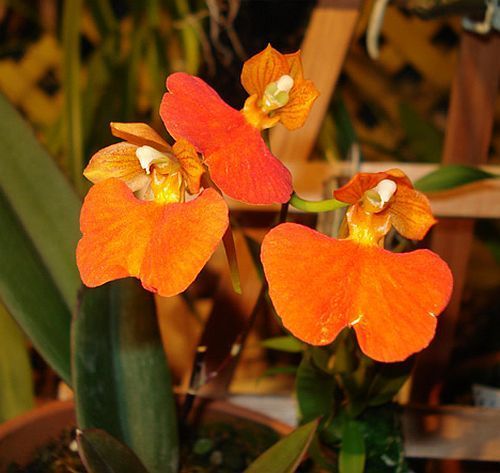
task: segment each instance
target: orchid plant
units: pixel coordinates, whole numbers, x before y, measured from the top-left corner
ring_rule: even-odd
[[[303,74],[300,52],[283,55],[270,46],[244,63],[241,80],[249,96],[240,112],[226,104],[210,86],[200,79],[181,72],[168,76],[159,114],[175,142],[170,144],[144,123],[111,123],[111,133],[123,141],[96,152],[83,174],[94,184],[84,201],[80,218],[82,235],[77,250],[77,262],[83,283],[92,288],[126,276],[138,278],[146,290],[168,297],[182,293],[198,275],[230,227],[226,196],[248,204],[289,204],[293,191],[291,174],[267,146],[261,132],[280,123],[291,131],[302,126],[319,92]],[[373,360],[386,363],[402,362],[427,346],[434,336],[438,317],[449,300],[453,279],[447,264],[428,249],[398,254],[384,249],[384,239],[392,228],[408,239],[421,240],[435,222],[426,196],[414,189],[409,179],[397,169],[372,174],[359,173],[328,200],[323,208],[347,208],[339,238],[331,238],[300,224],[282,222],[267,234],[262,244],[261,258],[272,303],[286,330],[305,344],[304,360],[309,360],[308,376],[320,380],[316,389],[330,388],[321,394],[323,402],[310,409],[306,406],[319,396],[310,390],[299,394],[303,421],[321,418],[316,439],[341,450],[339,466],[349,462],[349,436],[363,446],[363,436],[355,421],[378,395],[385,392],[384,401],[389,401],[401,385],[401,372],[395,389],[382,384],[360,403],[368,365],[375,371]],[[349,346],[352,371],[339,367],[341,345]],[[357,343],[344,331],[353,327]],[[363,471],[364,455],[357,455],[362,459],[355,471]],[[299,372],[298,389],[304,381]],[[335,392],[338,383],[344,395]],[[291,205],[301,199],[295,195]]]
[[[88,288],[83,292],[72,327],[72,370],[64,366],[59,371],[75,390],[80,452],[89,471],[178,471],[178,440],[174,401],[156,320],[148,316],[152,305],[151,292],[167,298],[182,293],[192,284],[222,240],[230,263],[235,259],[227,197],[250,205],[283,204],[282,221],[268,232],[262,243],[260,255],[270,301],[292,344],[286,349],[303,353],[296,384],[302,426],[262,455],[247,471],[291,472],[298,467],[306,451],[315,471],[363,472],[366,465],[385,457],[395,471],[405,471],[402,446],[392,411],[384,448],[377,450],[373,432],[374,409],[385,409],[409,375],[411,356],[428,346],[434,335],[438,318],[449,300],[453,283],[450,269],[439,256],[426,249],[399,253],[384,248],[386,237],[393,230],[409,240],[422,240],[435,222],[428,200],[399,169],[357,174],[345,185],[337,189],[331,199],[309,204],[293,192],[292,177],[285,165],[271,152],[265,138],[266,130],[280,123],[291,131],[303,125],[319,93],[312,82],[304,77],[300,53],[282,54],[270,46],[244,63],[240,82],[249,95],[240,111],[231,107],[202,79],[178,72],[168,76],[159,114],[173,142],[169,142],[145,123],[111,123],[111,134],[122,140],[95,153],[83,173],[93,184],[84,200],[80,216],[81,237],[75,256],[81,279]],[[305,226],[285,222],[288,205],[315,211],[346,211],[337,239]],[[130,277],[138,279],[143,287],[126,280],[116,292],[108,282]],[[52,346],[44,350],[50,360],[53,355]]]

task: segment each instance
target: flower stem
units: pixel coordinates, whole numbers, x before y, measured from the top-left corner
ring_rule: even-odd
[[[302,211],[316,213],[332,211],[348,206],[350,204],[339,201],[335,199],[330,199],[319,201],[309,201],[301,198],[294,192],[292,195],[289,203],[294,207]]]

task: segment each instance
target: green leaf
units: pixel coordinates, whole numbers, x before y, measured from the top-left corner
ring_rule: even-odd
[[[335,382],[335,378],[319,369],[313,364],[307,353],[303,358],[301,363],[297,371],[296,384],[296,393],[303,423],[318,417],[327,415],[331,413],[334,407]]]
[[[78,432],[77,438],[80,456],[88,473],[147,473],[146,469],[137,456],[125,445],[106,432],[100,429],[88,429]]]
[[[97,27],[102,37],[115,33],[118,29],[118,22],[115,17],[109,0],[87,0],[86,3],[91,13]]]
[[[443,134],[429,122],[422,117],[408,104],[402,103],[399,109],[401,123],[406,133],[407,141],[417,161],[424,162],[438,162],[440,161],[443,144]]]
[[[83,429],[98,428],[105,430],[131,448],[151,473],[176,472],[178,451],[176,417],[170,376],[157,323],[153,296],[144,290],[135,279],[117,281],[95,289],[84,291],[78,313],[73,323],[73,376],[76,400],[78,426]]]
[[[362,473],[364,469],[366,457],[365,448],[365,444],[362,431],[357,421],[352,420],[348,420],[344,425],[342,436],[342,440],[339,458],[339,473]]]
[[[80,236],[78,220],[80,202],[75,193],[54,162],[37,141],[32,131],[5,98],[0,95],[0,187],[40,256],[54,282],[62,295],[68,307],[73,308],[76,303],[76,295],[81,282],[76,267],[74,254],[77,242]],[[2,222],[2,232],[8,227]],[[44,317],[49,318],[53,316],[49,312]]]
[[[478,168],[471,167],[460,165],[443,166],[417,180],[414,184],[416,189],[425,192],[431,192],[447,190],[475,182],[487,179],[499,178],[500,176],[484,171]]]
[[[410,375],[413,364],[413,359],[398,363],[376,363],[375,367],[376,373],[371,381],[367,395],[368,405],[375,406],[383,404],[392,400],[399,391]]]
[[[266,348],[281,351],[292,353],[299,353],[303,351],[305,347],[305,345],[294,337],[290,336],[278,336],[280,337],[275,337],[264,340],[261,343],[262,346]]]
[[[0,303],[0,423],[18,415],[32,408],[34,404],[33,389],[32,372],[25,338],[16,324],[1,302]]]
[[[0,191],[0,220],[2,227],[0,234],[0,296],[9,312],[23,329],[38,351],[53,368],[67,383],[71,383],[70,364],[70,326],[71,314],[62,296],[34,247],[14,213],[4,197]]]
[[[73,183],[79,191],[83,193],[84,183],[82,174],[84,161],[83,152],[83,134],[81,92],[80,57],[80,22],[83,14],[82,7],[83,0],[66,0],[63,5],[63,19],[62,23],[63,41],[63,72],[64,106],[63,111],[66,141],[66,156],[68,160],[68,166]]]
[[[314,420],[298,428],[271,447],[261,455],[245,470],[245,473],[261,473],[265,472],[280,473],[293,473],[298,467],[312,440],[316,431],[318,425],[318,421]]]

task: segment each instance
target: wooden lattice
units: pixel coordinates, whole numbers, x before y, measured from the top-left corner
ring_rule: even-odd
[[[18,62],[10,58],[0,61],[0,91],[5,94],[10,101],[25,113],[30,122],[36,125],[49,125],[60,115],[62,103],[62,94],[59,88],[52,89],[43,84],[48,79],[57,84],[59,81],[61,65],[61,53],[60,46],[55,38],[50,35],[45,35],[29,46],[24,55]]]

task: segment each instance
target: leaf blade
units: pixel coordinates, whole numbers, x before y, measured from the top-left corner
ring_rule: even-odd
[[[75,193],[52,159],[37,141],[32,131],[8,101],[0,93],[0,152],[3,156],[0,160],[0,187],[44,263],[49,273],[68,306],[72,308],[75,304],[80,281],[74,258],[74,252],[80,235],[78,219],[80,202]]]
[[[98,288],[84,291],[78,315],[73,321],[73,368],[78,424],[80,428],[99,428],[105,430],[132,449],[151,473],[176,472],[178,447],[175,409],[169,372],[156,320],[153,297],[143,289],[137,281],[128,278]]]
[[[299,465],[309,446],[315,434],[319,421],[315,420],[299,427],[290,434],[279,441],[260,456],[246,469],[244,473],[260,473],[269,471],[275,473],[293,473]]]
[[[0,384],[1,388],[0,395],[0,423],[18,415],[32,408],[34,404],[32,373],[25,339],[18,327],[0,300]]]
[[[0,237],[0,295],[6,307],[33,343],[35,347],[44,358],[67,383],[71,384],[70,363],[70,326],[71,314],[62,296],[30,239],[5,198],[0,191],[0,220],[3,226]]]
[[[443,166],[415,181],[414,185],[416,189],[425,192],[434,192],[447,190],[487,179],[499,178],[500,176],[484,171],[478,168],[460,165],[448,165]]]
[[[80,456],[88,473],[147,473],[147,470],[133,451],[106,432],[100,429],[89,429],[78,432],[77,438]]]
[[[342,435],[342,442],[339,457],[339,473],[363,473],[366,459],[365,444],[362,431],[357,421],[350,419],[345,422]]]

